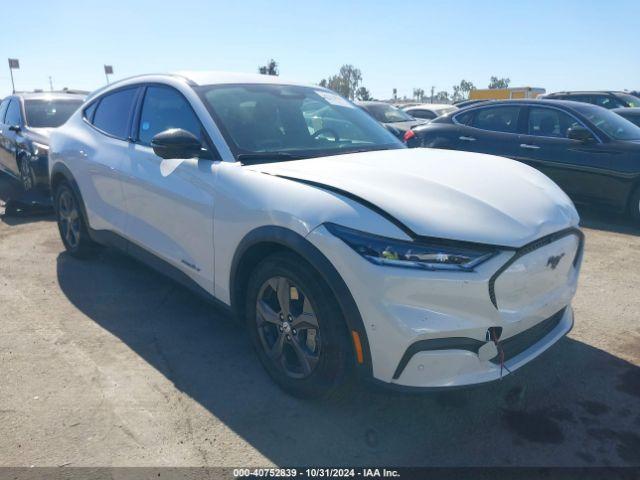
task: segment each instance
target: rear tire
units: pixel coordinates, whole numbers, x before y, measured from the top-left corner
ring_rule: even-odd
[[[89,258],[95,255],[98,249],[99,245],[92,241],[88,233],[86,222],[81,210],[79,200],[73,191],[67,183],[63,182],[56,187],[54,194],[54,204],[56,217],[61,238],[66,250],[73,256],[77,258]]]
[[[353,355],[344,318],[338,304],[328,286],[311,266],[293,253],[278,253],[264,259],[251,274],[245,302],[245,319],[249,334],[260,361],[275,382],[284,390],[293,396],[305,398],[325,398],[345,386],[348,382]]]

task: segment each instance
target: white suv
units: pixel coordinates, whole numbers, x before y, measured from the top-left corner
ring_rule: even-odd
[[[370,116],[330,90],[283,81],[277,77],[218,73],[137,76],[109,86],[94,94],[51,138],[50,171],[59,228],[66,249],[74,256],[87,257],[101,244],[116,245],[229,309],[246,324],[260,359],[274,380],[291,394],[310,397],[327,395],[354,375],[403,390],[464,385],[494,380],[530,361],[567,333],[574,323],[570,303],[576,289],[583,242],[574,205],[554,183],[537,171],[515,161],[486,155],[430,149],[407,149]]]

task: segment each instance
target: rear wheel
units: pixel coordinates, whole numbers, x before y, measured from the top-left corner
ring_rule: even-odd
[[[327,396],[346,383],[350,362],[352,356],[345,323],[338,305],[329,288],[309,265],[293,254],[281,253],[272,256],[263,261],[252,274],[247,293],[245,309],[247,326],[253,343],[261,362],[273,379],[286,391],[295,396],[309,398],[319,398]]]
[[[76,195],[67,183],[62,183],[56,187],[54,194],[56,217],[61,238],[66,250],[72,255],[79,258],[86,258],[95,254],[98,245],[90,239],[87,229],[86,224],[80,209],[80,204]]]

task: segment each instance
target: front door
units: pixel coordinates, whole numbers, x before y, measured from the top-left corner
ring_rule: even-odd
[[[16,97],[11,99],[6,112],[4,124],[2,126],[2,134],[0,149],[0,161],[2,162],[3,168],[14,175],[19,176],[19,170],[17,162],[17,139],[20,134],[12,129],[16,127],[23,128],[23,123],[20,102]]]
[[[134,139],[129,156],[128,179],[124,184],[124,191],[129,213],[125,230],[128,238],[187,275],[208,292],[213,294],[214,264],[213,239],[214,189],[215,163],[209,158],[163,159],[156,155],[150,145],[154,135],[170,128],[182,128],[203,139],[201,124],[187,100],[175,89],[165,86],[147,86],[134,129]],[[210,157],[211,153],[204,150],[202,157]]]
[[[611,174],[611,163],[616,154],[606,145],[596,141],[585,143],[567,138],[567,132],[570,127],[576,125],[583,126],[579,121],[564,111],[549,107],[530,107],[528,111],[526,135],[522,135],[520,148],[525,161],[543,172],[558,184],[569,196],[578,201],[609,203],[611,196],[610,192],[615,188],[616,179]],[[618,154],[623,155],[622,151]]]

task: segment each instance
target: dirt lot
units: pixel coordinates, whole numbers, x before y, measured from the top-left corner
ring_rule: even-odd
[[[540,358],[504,380],[477,388],[420,396],[408,396],[357,389],[350,398],[319,403],[298,401],[281,393],[264,374],[241,329],[190,292],[114,251],[106,251],[96,260],[81,263],[65,254],[51,216],[17,218],[4,215],[0,222],[0,465],[9,466],[202,466],[341,464],[430,465],[640,465],[640,230],[602,213],[585,213],[586,253],[579,290],[575,301],[576,325],[571,334]],[[12,195],[7,178],[0,176],[0,204]]]

